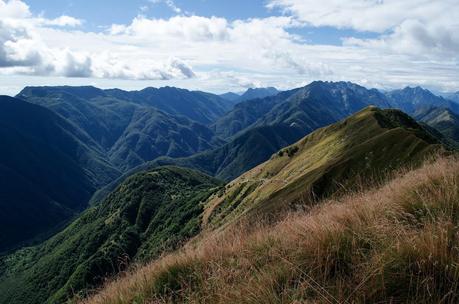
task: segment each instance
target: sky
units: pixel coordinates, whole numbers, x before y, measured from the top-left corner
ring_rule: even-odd
[[[276,86],[279,90],[303,86],[314,80],[350,81],[366,86],[385,90],[418,85],[437,91],[450,92],[459,91],[459,0],[196,0],[10,0],[0,0],[0,94],[15,95],[26,85],[92,85],[104,88],[119,88],[133,90],[149,87],[174,86],[217,93],[232,91],[238,92],[250,87]]]

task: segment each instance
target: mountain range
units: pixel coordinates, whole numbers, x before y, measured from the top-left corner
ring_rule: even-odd
[[[246,100],[168,87],[159,89],[149,88],[140,91],[104,90],[92,87],[27,87],[14,98],[0,96],[0,135],[5,145],[0,154],[1,202],[0,251],[10,251],[0,257],[0,303],[61,303],[75,296],[86,296],[88,291],[99,286],[108,277],[127,269],[131,263],[142,263],[179,248],[191,239],[201,240],[207,234],[235,227],[242,222],[263,219],[276,220],[280,214],[294,210],[306,212],[325,199],[334,198],[388,179],[402,168],[420,166],[425,160],[440,154],[447,154],[458,145],[459,105],[422,88],[407,88],[384,93],[348,82],[330,82],[316,81],[304,87],[282,92],[270,88],[246,91]],[[37,245],[13,251],[32,241]]]
[[[194,171],[172,167],[162,167],[137,173],[124,180],[104,201],[89,209],[63,231],[39,246],[13,254],[4,262],[0,284],[0,302],[21,303],[33,299],[33,303],[51,303],[62,302],[75,292],[84,291],[101,282],[107,276],[123,269],[122,259],[141,261],[156,256],[164,250],[174,249],[180,242],[197,234],[201,230],[225,225],[242,215],[247,215],[260,210],[267,216],[280,208],[293,204],[304,205],[309,191],[318,196],[329,195],[341,187],[351,186],[357,177],[365,179],[373,175],[386,174],[405,165],[417,163],[442,148],[440,143],[410,117],[398,111],[368,108],[341,122],[315,132],[289,147],[282,149],[268,161],[246,173],[223,188],[216,180]],[[44,278],[48,283],[46,288],[38,288]]]

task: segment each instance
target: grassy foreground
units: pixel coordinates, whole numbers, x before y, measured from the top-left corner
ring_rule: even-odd
[[[94,296],[81,302],[86,304],[159,303],[459,303],[459,160],[451,157],[429,162],[419,169],[398,174],[394,179],[370,191],[352,194],[337,200],[324,202],[309,212],[289,214],[281,221],[273,226],[259,227],[249,231],[242,227],[235,228],[222,233],[210,235],[196,245],[189,246],[175,254],[166,256],[148,265],[124,274],[108,284]]]

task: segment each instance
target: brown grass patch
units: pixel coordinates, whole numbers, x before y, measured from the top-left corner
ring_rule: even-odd
[[[193,246],[188,246],[179,252],[165,256],[149,264],[117,278],[92,297],[80,303],[88,304],[161,303],[457,303],[459,299],[459,161],[451,156],[428,163],[419,169],[403,173],[376,189],[325,202],[306,213],[299,212],[286,215],[282,220],[274,225],[258,227],[249,231],[242,225],[219,233],[211,234]]]

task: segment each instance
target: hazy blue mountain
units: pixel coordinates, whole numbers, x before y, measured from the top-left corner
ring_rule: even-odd
[[[414,113],[413,117],[419,121],[423,122],[432,127],[441,133],[445,137],[459,144],[459,116],[449,109],[445,108],[427,107],[421,107]]]
[[[139,104],[154,107],[163,111],[169,114],[183,116],[203,124],[210,124],[223,115],[232,108],[232,103],[216,95],[198,91],[192,91],[171,87],[165,87],[161,88],[147,88],[140,91],[135,91],[127,92],[119,90],[107,90],[104,92],[110,96],[129,101]]]
[[[276,88],[272,87],[269,87],[265,88],[250,88],[240,96],[238,100],[239,102],[246,101],[252,99],[263,98],[271,96],[273,96],[279,93],[279,92]]]
[[[120,173],[111,166],[96,143],[79,129],[48,109],[6,96],[0,96],[0,137],[2,145],[0,152],[0,178],[1,182],[0,193],[0,251],[13,247],[27,240],[49,231],[86,207],[89,199],[95,190],[116,178]]]
[[[220,95],[219,96],[224,99],[233,102],[238,102],[238,101],[241,96],[241,95],[232,92],[228,92]]]
[[[447,99],[451,100],[457,103],[459,103],[459,90],[458,92],[445,94],[442,96],[445,97]]]
[[[239,93],[229,92],[224,94],[218,95],[222,98],[229,101],[234,103],[235,104],[245,101],[253,99],[265,98],[266,97],[277,95],[280,91],[279,92],[276,88],[270,87],[266,87],[268,88],[250,88],[248,89],[244,92],[237,94]]]
[[[418,108],[423,107],[430,107],[430,106],[443,108],[447,108],[454,112],[454,113],[459,114],[459,104],[452,101],[436,95],[429,91],[429,90],[418,87],[410,88],[412,87],[405,87],[407,88],[392,91],[385,93],[391,103],[392,107],[400,109],[406,113],[411,115],[415,113]]]

